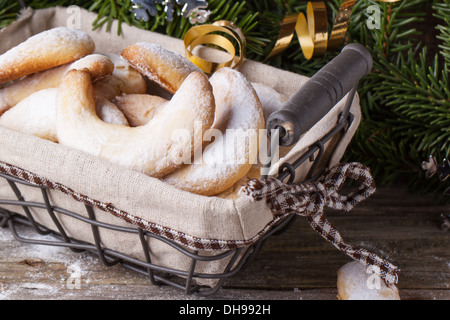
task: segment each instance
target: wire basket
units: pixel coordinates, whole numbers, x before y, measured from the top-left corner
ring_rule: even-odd
[[[23,209],[25,215],[0,207],[0,227],[8,227],[16,240],[25,243],[52,246],[66,247],[75,252],[89,252],[97,255],[102,263],[107,266],[112,266],[119,264],[126,268],[147,276],[153,285],[168,285],[183,290],[185,294],[212,295],[223,286],[226,279],[233,276],[254,259],[264,242],[273,235],[281,234],[295,219],[295,215],[290,215],[278,222],[256,242],[246,247],[242,247],[211,255],[204,255],[200,252],[190,250],[166,238],[135,226],[125,227],[108,224],[98,221],[91,206],[85,205],[86,215],[52,205],[47,188],[42,186],[38,186],[7,174],[0,173],[1,178],[6,179],[17,200],[0,199],[0,206],[16,206]],[[313,180],[328,166],[325,157],[325,145],[334,137],[339,138],[353,122],[353,115],[349,110],[355,94],[355,89],[349,93],[344,109],[335,125],[324,137],[313,144],[295,162],[282,164],[279,169],[278,179],[286,180],[290,183],[295,180],[295,170],[307,161],[312,164],[305,180]],[[102,245],[100,232],[102,228],[135,235],[141,245],[145,260],[140,260],[120,252],[115,251]],[[154,241],[160,241],[178,251],[189,259],[190,265],[189,270],[183,270],[162,266],[152,262],[149,252],[148,241],[149,237]],[[86,224],[86,228],[90,228],[94,241],[89,243],[69,237],[63,225],[58,218],[56,213],[74,218]],[[219,273],[199,273],[194,270],[198,262],[210,263],[224,259],[228,261],[224,270]],[[30,226],[37,233],[41,235],[53,234],[55,241],[24,238],[15,227],[19,224]],[[44,209],[50,217],[56,227],[55,232],[39,224],[33,215],[31,208],[37,208]],[[42,196],[42,202],[29,202],[20,191],[19,185],[24,185],[40,189]],[[198,284],[204,280],[213,280],[214,286],[207,286]]]
[[[126,268],[147,276],[153,285],[168,285],[184,291],[187,295],[194,294],[205,296],[213,294],[222,287],[226,280],[236,274],[253,260],[266,240],[275,235],[281,234],[295,219],[296,215],[292,214],[279,219],[256,241],[248,245],[220,251],[206,252],[186,247],[168,238],[131,224],[116,225],[103,222],[93,206],[85,204],[74,210],[69,210],[52,202],[51,191],[48,187],[34,184],[10,174],[0,172],[0,178],[6,180],[5,187],[12,189],[12,198],[0,194],[0,227],[8,227],[16,240],[25,243],[52,246],[65,247],[75,252],[88,252],[98,256],[101,262],[107,266],[121,265]],[[346,93],[344,87],[349,90],[344,106],[335,123],[322,138],[313,143],[293,161],[280,165],[277,178],[288,183],[296,182],[296,168],[309,168],[304,180],[315,180],[329,164],[332,155],[354,121],[354,117],[350,110],[356,94],[358,76],[348,76],[343,84],[352,83],[349,88],[338,81],[339,87],[330,89],[338,102]],[[126,234],[132,237],[134,245],[138,247],[139,257],[105,246],[101,236],[105,230]],[[187,263],[187,267],[180,268],[174,265],[162,265],[151,256],[149,240],[169,247],[183,257]],[[88,236],[89,241],[76,239],[72,237],[62,220],[68,217],[83,225],[83,230]],[[30,239],[20,234],[16,225],[27,225],[40,235],[53,235],[55,240]],[[220,271],[196,271],[199,264],[210,264],[219,263],[224,266]],[[33,209],[38,209],[53,225],[52,230],[39,223],[41,216],[37,217]],[[21,186],[32,189],[39,196],[27,201],[28,194],[21,190]],[[18,2],[25,8],[23,1]]]

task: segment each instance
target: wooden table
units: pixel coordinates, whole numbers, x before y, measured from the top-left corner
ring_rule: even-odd
[[[303,218],[299,217],[287,231],[268,240],[256,258],[249,266],[227,281],[224,286],[212,297],[187,296],[176,288],[153,286],[147,278],[120,266],[104,267],[96,256],[86,253],[74,253],[68,249],[26,244],[15,241],[8,229],[0,229],[0,299],[120,299],[185,300],[236,299],[240,300],[259,299],[267,300],[276,299],[296,300],[317,299],[335,300],[337,295],[336,282],[338,269],[351,260],[314,232]],[[440,230],[440,214],[450,212],[449,206],[438,205],[434,199],[409,192],[405,187],[379,188],[376,194],[349,213],[327,212],[328,219],[336,226],[347,243],[369,249],[396,264],[401,270],[398,286],[402,299],[441,299],[450,300],[450,231]],[[73,272],[79,272],[79,287],[69,281]],[[23,232],[32,237],[39,237],[26,227],[21,227]]]

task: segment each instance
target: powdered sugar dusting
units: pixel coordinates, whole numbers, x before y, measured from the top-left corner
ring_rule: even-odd
[[[148,42],[139,42],[123,49],[121,56],[125,59],[136,69],[148,78],[169,92],[173,94],[177,91],[188,75],[193,72],[203,73],[203,71],[186,58],[157,44]]]
[[[61,144],[83,151],[127,168],[145,173],[154,177],[160,177],[170,172],[192,156],[189,152],[178,157],[179,152],[171,153],[174,148],[178,150],[187,145],[182,141],[176,141],[173,137],[177,130],[184,131],[191,135],[195,129],[195,123],[203,118],[209,118],[209,121],[204,120],[203,128],[210,127],[213,121],[214,111],[214,102],[212,91],[205,86],[209,84],[205,75],[198,73],[192,73],[174,96],[150,122],[145,125],[137,127],[129,127],[107,124],[101,121],[93,115],[93,105],[89,98],[89,86],[88,75],[82,72],[74,72],[68,74],[59,89],[57,99],[57,129],[58,139]],[[201,147],[201,140],[196,144]],[[200,115],[196,112],[201,110]],[[196,86],[204,84],[200,87]]]
[[[400,300],[398,290],[395,285],[387,287],[384,281],[371,270],[367,268],[357,261],[352,261],[341,267],[338,271],[338,278],[337,282],[338,294],[339,299],[344,300]]]
[[[170,68],[178,71],[187,72],[192,72],[196,71],[198,72],[202,72],[202,70],[190,61],[184,57],[175,52],[166,49],[160,45],[155,43],[147,42],[139,42],[135,45],[144,49],[153,55],[160,57],[165,61]]]
[[[98,273],[91,275],[91,270],[99,270],[103,267],[97,257],[86,252],[76,253],[65,247],[17,242],[8,228],[0,228],[0,241],[2,245],[0,252],[0,260],[9,270],[14,267],[15,271],[10,270],[0,274],[0,300],[27,299],[69,299],[79,293],[72,280],[78,277],[81,287],[86,288],[89,283],[98,280]],[[39,235],[31,227],[17,224],[14,229],[20,236],[26,239],[41,241],[58,242],[57,238],[51,235]],[[18,279],[10,281],[9,277],[14,276],[16,271]]]
[[[226,129],[255,129],[260,125],[262,112],[261,106],[257,96],[252,87],[245,77],[239,72],[229,68],[222,68],[211,76],[210,81],[212,85],[217,107],[216,119],[213,127],[222,130],[226,122]]]
[[[4,113],[0,119],[0,124],[12,129],[52,141],[57,142],[56,131],[55,101],[58,88],[50,88],[35,92]]]
[[[25,41],[15,47],[12,48],[0,56],[0,65],[4,65],[9,64],[18,59],[29,59],[35,55],[41,54],[43,50],[54,47],[62,47],[82,43],[88,46],[94,46],[93,41],[87,34],[79,30],[67,28],[68,27],[58,27],[48,30],[47,30],[32,36]]]
[[[12,108],[4,113],[0,118],[0,125],[47,140],[58,142],[56,127],[56,97],[58,92],[58,88],[49,88],[35,92],[21,101]],[[107,123],[123,125],[128,127],[128,121],[118,107],[111,102],[100,97],[96,99],[96,112],[101,119]]]
[[[209,195],[212,188],[214,193],[221,192],[247,174],[257,155],[259,129],[264,129],[264,121],[262,108],[258,98],[251,85],[241,73],[229,68],[223,68],[212,75],[210,79],[216,103],[216,117],[209,137],[216,139],[204,149],[200,163],[194,163],[187,165],[168,176],[163,180],[181,189],[196,193]]]
[[[19,78],[24,75],[40,71],[49,67],[63,64],[77,59],[94,51],[95,45],[91,37],[82,31],[63,27],[59,27],[44,31],[35,35],[4,53],[0,57],[0,75],[10,75],[5,79],[11,80]]]
[[[283,106],[283,105],[288,99],[280,93],[271,87],[260,83],[253,82],[252,84],[259,98],[264,111],[264,114],[266,121],[270,115],[274,112],[280,110]]]

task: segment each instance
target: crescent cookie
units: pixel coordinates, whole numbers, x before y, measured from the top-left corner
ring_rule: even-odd
[[[90,54],[74,62],[32,74],[21,79],[8,83],[2,88],[0,90],[0,115],[7,110],[14,106],[22,100],[33,93],[48,88],[55,88],[59,86],[64,75],[69,70],[87,68],[89,71],[94,82],[109,76],[113,73],[114,65],[106,56],[98,54]]]
[[[155,115],[155,114],[169,101],[161,97],[147,94],[124,94],[126,95],[119,96],[112,100],[112,101],[123,113],[132,127],[144,125],[150,121]]]
[[[20,78],[27,75],[72,62],[86,55],[93,53],[95,49],[95,45],[91,37],[85,33],[81,31],[64,27],[57,27],[32,36],[25,41],[7,51],[0,56],[0,84]]]
[[[56,130],[56,96],[59,88],[48,88],[36,92],[22,100],[12,108],[4,113],[0,118],[0,124],[11,129],[36,136],[37,137],[51,141],[58,142]],[[128,122],[122,112],[112,103],[101,97],[96,97],[96,112],[101,119],[108,123],[113,123],[127,126]]]
[[[189,74],[193,72],[199,72],[204,73],[198,67],[186,58],[155,43],[139,42],[123,49],[121,55],[126,60],[137,70],[146,77],[158,84],[169,92],[173,94],[175,93]]]
[[[370,279],[374,273],[373,270],[367,269],[360,261],[351,261],[342,266],[337,272],[337,278],[338,300],[401,300],[399,294],[398,288],[394,285],[387,286],[381,278],[377,277],[374,281]],[[375,285],[374,282],[378,282]]]
[[[271,114],[276,111],[280,110],[288,99],[283,95],[271,87],[260,83],[252,82],[252,85],[256,92],[258,96],[262,106],[264,113],[266,122]]]
[[[178,91],[154,118],[144,126],[134,127],[128,127],[105,123],[97,115],[95,111],[95,95],[88,71],[71,70],[64,77],[56,98],[57,131],[58,141],[62,144],[88,153],[111,162],[149,175],[158,178],[163,177],[190,159],[195,150],[202,147],[202,140],[194,138],[202,135],[212,125],[214,118],[215,103],[211,86],[206,76],[200,73],[193,73],[188,76]]]
[[[216,102],[216,115],[212,130],[208,132],[216,139],[204,149],[200,163],[194,163],[186,165],[165,177],[164,181],[180,189],[205,196],[218,194],[230,188],[240,179],[246,175],[257,161],[259,142],[259,130],[265,127],[264,115],[261,104],[252,86],[241,73],[229,68],[222,68],[215,72],[210,79]]]
[[[113,63],[114,67],[112,75],[104,79],[99,80],[94,84],[94,88],[97,95],[102,94],[106,99],[110,100],[123,94],[145,94],[147,91],[147,86],[145,78],[126,61],[118,55],[112,54],[105,54],[111,61]]]

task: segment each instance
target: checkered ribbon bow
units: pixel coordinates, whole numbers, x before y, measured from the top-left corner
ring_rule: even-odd
[[[265,200],[275,215],[286,214],[295,214],[307,217],[309,223],[314,230],[340,250],[355,260],[362,262],[367,267],[371,267],[371,271],[377,273],[388,285],[397,283],[398,277],[398,268],[389,262],[362,248],[356,248],[345,243],[338,231],[326,218],[324,214],[325,206],[335,209],[349,211],[360,202],[366,199],[375,192],[375,184],[369,169],[358,163],[346,163],[337,165],[325,171],[323,175],[315,181],[296,184],[287,184],[277,179],[256,180],[252,179],[244,186],[242,191],[256,201]],[[353,179],[361,184],[359,188],[347,195],[342,195],[338,193],[347,178]]]

